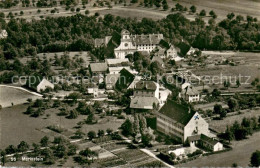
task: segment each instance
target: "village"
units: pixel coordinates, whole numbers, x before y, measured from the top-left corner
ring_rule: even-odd
[[[44,45],[27,45],[31,43],[44,43],[35,36],[16,42],[21,48],[16,51],[12,45],[6,45],[15,41],[12,29],[33,31],[28,27],[20,25],[10,18],[9,23],[0,27],[0,166],[65,167],[79,166],[90,167],[161,167],[226,166],[232,167],[245,166],[256,166],[253,155],[258,155],[260,120],[260,59],[256,43],[254,52],[239,50],[203,49],[195,45],[190,41],[179,36],[171,36],[169,32],[151,31],[135,26],[143,33],[137,33],[127,19],[122,19],[126,25],[112,28],[107,31],[97,27],[93,28],[104,34],[91,37],[88,33],[85,37],[82,32],[89,30],[89,25],[102,23],[108,27],[122,18],[109,14],[100,17],[96,14],[85,18],[81,15],[70,16],[58,20],[68,26],[67,18],[76,21],[84,20],[89,23],[85,24],[86,28],[79,29],[81,25],[73,27],[70,31],[75,33],[77,40],[70,38],[70,42],[64,42],[59,41]],[[165,19],[172,20],[181,20],[182,16],[178,14],[172,14]],[[53,33],[60,38],[69,38],[63,34]],[[153,25],[152,21],[143,19],[141,22]],[[48,40],[52,37],[45,34]],[[131,23],[138,22],[132,19]],[[13,56],[21,54],[24,56]],[[185,31],[180,28],[180,32]]]

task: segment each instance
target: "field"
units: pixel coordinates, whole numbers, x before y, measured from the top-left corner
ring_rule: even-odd
[[[194,4],[197,8],[197,12],[205,8],[207,14],[212,10],[214,10],[218,16],[217,21],[223,20],[229,12],[233,12],[236,14],[240,14],[244,16],[250,15],[256,17],[260,20],[260,0],[217,0],[219,1],[213,0],[184,0],[176,1],[168,0],[169,7],[168,11],[163,11],[160,7],[160,9],[154,7],[152,8],[146,8],[139,6],[139,3],[135,4],[130,4],[128,0],[126,2],[127,6],[123,6],[123,4],[114,4],[113,0],[111,3],[113,8],[108,10],[108,7],[92,7],[95,1],[91,1],[87,6],[86,4],[86,9],[90,11],[90,15],[92,15],[96,12],[100,12],[101,16],[109,13],[117,16],[126,17],[136,18],[139,20],[143,18],[149,18],[157,20],[165,17],[171,13],[170,9],[174,7],[177,2],[188,8]],[[4,9],[3,11],[7,15],[11,11],[14,13],[19,13],[16,17],[20,18],[24,18],[29,21],[33,18],[34,19],[40,19],[40,16],[51,17],[68,16],[76,14],[76,12],[72,12],[69,10],[65,11],[64,7],[54,7],[60,12],[53,14],[49,13],[54,8],[41,8],[42,13],[37,13],[38,8],[29,7],[25,8],[19,6],[9,9]],[[196,15],[190,15],[187,11],[183,14],[189,19],[194,20]],[[79,5],[75,6],[76,9],[78,7],[82,9],[79,13],[84,14],[85,9],[83,9],[80,1]],[[20,17],[19,12],[23,9],[24,14]],[[210,17],[205,17],[206,22]],[[138,1],[143,3],[143,0]]]
[[[30,98],[34,100],[38,98],[40,98],[40,96],[38,96],[29,92],[25,91],[21,89],[14,88],[5,86],[1,85],[3,86],[0,86],[0,105],[3,107],[8,107],[12,106],[12,102],[13,104],[14,105],[26,103],[28,98]]]
[[[237,163],[238,166],[246,167],[249,165],[250,161],[251,154],[257,150],[260,150],[260,140],[259,142],[260,136],[260,132],[256,132],[258,133],[255,133],[248,139],[242,141],[238,141],[232,142],[232,147],[234,148],[230,151],[212,155],[199,158],[190,162],[178,165],[177,167],[203,167],[207,166],[216,167],[228,167],[232,166],[233,163]]]

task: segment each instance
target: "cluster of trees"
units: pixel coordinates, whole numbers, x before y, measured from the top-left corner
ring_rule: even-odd
[[[3,47],[4,54],[5,58],[14,58],[16,57],[30,54],[29,51],[35,50],[38,52],[43,52],[78,51],[89,51],[93,50],[93,38],[98,38],[110,35],[115,31],[120,32],[124,27],[134,34],[141,34],[155,33],[159,32],[162,33],[167,40],[176,45],[180,43],[182,38],[183,40],[191,45],[200,49],[222,50],[233,49],[249,49],[245,46],[249,45],[251,49],[259,49],[259,43],[260,39],[259,32],[259,27],[256,22],[248,17],[247,21],[241,21],[237,19],[226,19],[217,24],[207,26],[202,18],[198,17],[194,21],[190,21],[180,13],[168,15],[165,19],[154,21],[150,19],[144,18],[140,21],[129,18],[114,17],[114,16],[108,14],[103,18],[96,19],[96,15],[90,17],[79,14],[69,17],[47,18],[43,20],[33,20],[29,23],[22,19],[12,19],[7,24],[3,19],[3,23],[2,27],[7,30],[9,37],[4,42],[0,43]]]
[[[126,119],[126,121],[121,125],[122,133],[123,135],[128,136],[132,136],[136,138],[139,138],[139,135],[144,146],[151,146],[151,140],[155,139],[155,138],[152,132],[148,131],[151,130],[147,128],[146,118],[145,118],[143,114],[136,114],[134,115],[134,119],[132,122],[130,119]]]
[[[17,5],[19,2],[19,0],[4,0],[6,1],[1,1],[0,4],[0,8],[10,8]]]
[[[253,153],[252,153],[250,161],[252,167],[259,167],[260,165],[260,151],[258,150],[257,150]]]
[[[41,139],[39,144],[35,143],[32,144],[32,151],[34,152],[26,153],[26,152],[30,149],[30,146],[25,141],[21,141],[19,145],[16,147],[12,145],[10,145],[4,150],[0,150],[1,156],[2,156],[1,160],[4,166],[7,160],[6,157],[7,154],[15,154],[16,158],[19,159],[23,154],[27,154],[28,157],[41,157],[45,158],[43,163],[47,165],[51,165],[55,163],[56,160],[62,158],[67,159],[67,156],[71,156],[76,154],[76,150],[79,148],[76,145],[72,144],[68,141],[62,137],[55,137],[52,143],[47,136],[45,136]]]
[[[258,119],[255,117],[251,117],[253,118],[243,118],[242,122],[240,123],[237,121],[235,121],[233,125],[231,127],[227,127],[225,133],[220,134],[220,138],[221,137],[229,141],[229,142],[234,139],[237,140],[239,140],[246,139],[248,135],[252,135],[254,130],[255,130],[259,129],[260,125],[260,116]]]

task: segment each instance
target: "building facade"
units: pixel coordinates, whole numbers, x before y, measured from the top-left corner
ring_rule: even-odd
[[[163,36],[162,34],[158,34],[140,35],[131,35],[129,31],[125,30],[122,30],[121,33],[121,42],[119,46],[114,50],[115,56],[116,58],[120,59],[124,59],[126,55],[131,54],[132,54],[137,51],[146,51],[150,53],[153,50],[158,46],[160,42],[163,38]]]
[[[168,100],[164,106],[157,112],[154,114],[156,114],[157,122],[157,130],[167,135],[169,135],[179,141],[184,143],[187,139],[188,137],[196,135],[203,134],[208,135],[209,131],[208,128],[208,124],[197,112],[193,112],[187,108],[170,100]]]

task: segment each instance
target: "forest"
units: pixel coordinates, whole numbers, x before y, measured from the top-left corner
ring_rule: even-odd
[[[29,22],[23,19],[11,19],[7,24],[3,18],[0,18],[0,29],[6,29],[8,33],[8,38],[0,40],[0,58],[13,59],[17,57],[21,57],[43,52],[83,51],[94,51],[93,39],[111,35],[115,32],[119,33],[123,29],[127,29],[133,34],[162,33],[166,41],[176,45],[183,42],[202,50],[260,50],[260,23],[248,15],[246,19],[242,16],[228,15],[227,18],[217,24],[212,17],[207,24],[201,17],[196,17],[195,21],[190,21],[180,13],[168,15],[166,18],[156,21],[150,19],[144,18],[140,21],[129,18],[116,17],[109,14],[104,16],[104,18],[97,16],[99,15],[89,16],[78,14],[73,16],[52,18],[54,17],[49,17],[39,20],[33,20]]]

